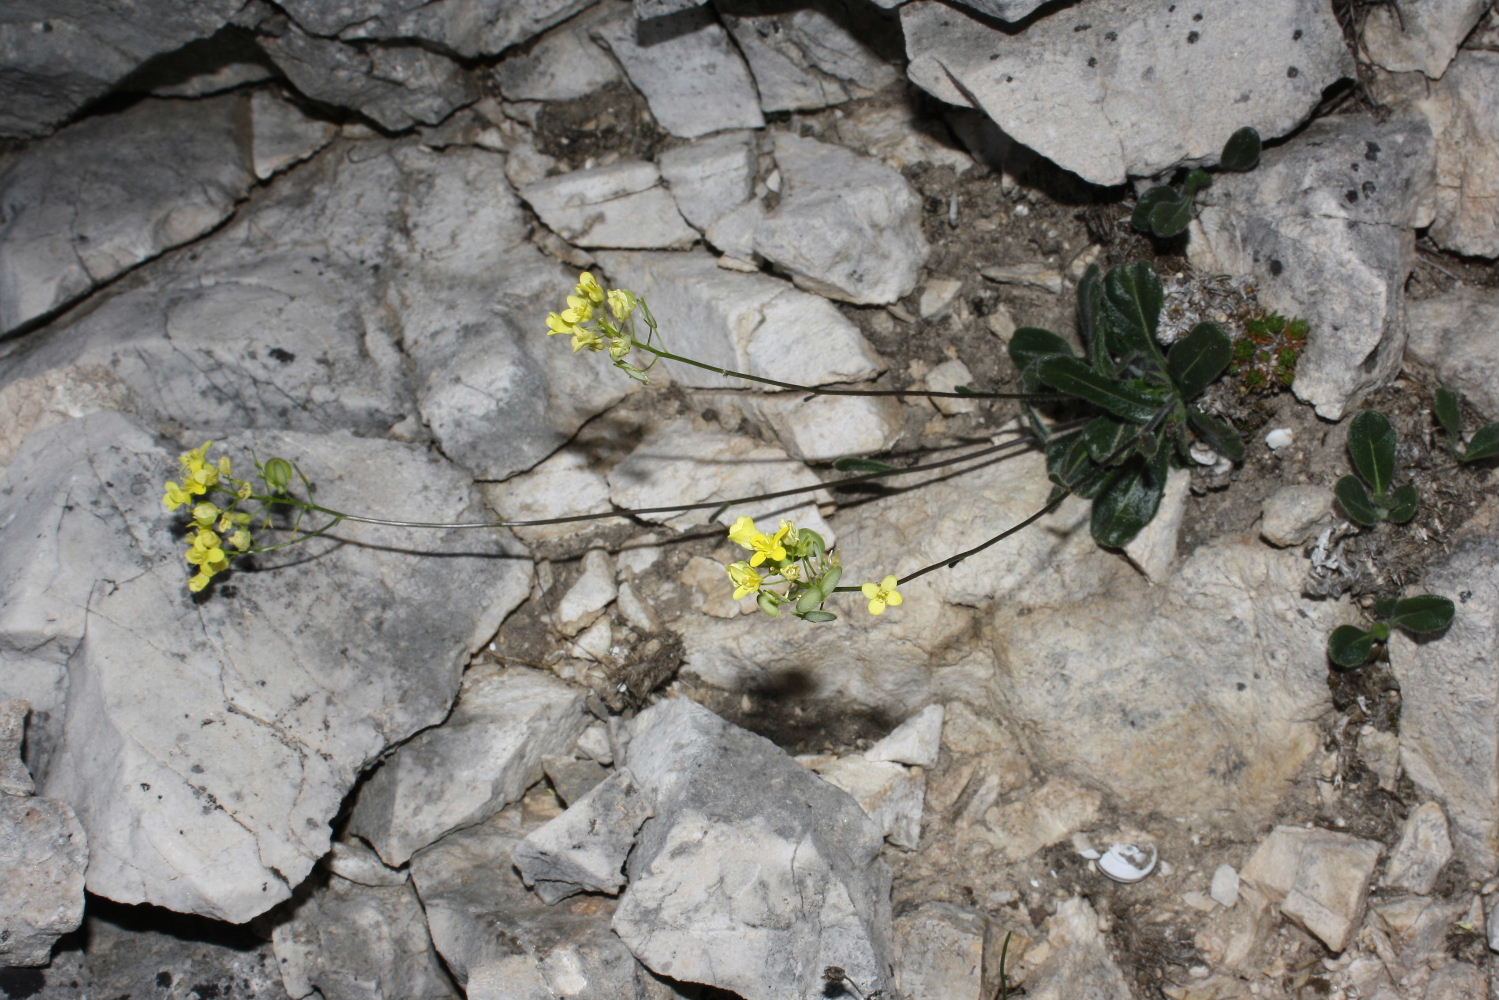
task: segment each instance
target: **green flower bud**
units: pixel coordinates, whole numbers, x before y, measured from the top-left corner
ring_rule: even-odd
[[[282,494],[287,492],[295,469],[288,460],[279,457],[272,459],[265,463],[262,473],[263,478],[267,486],[273,493]]]

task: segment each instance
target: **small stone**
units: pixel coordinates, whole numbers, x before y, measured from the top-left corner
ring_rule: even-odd
[[[0,701],[0,794],[20,796],[32,795],[35,789],[32,778],[21,756],[26,730],[25,723],[30,710],[30,704],[23,700]]]
[[[864,752],[865,758],[872,761],[889,761],[931,769],[936,766],[939,753],[945,710],[941,704],[924,707]]]
[[[955,391],[959,385],[969,385],[972,380],[972,373],[962,361],[957,359],[950,359],[935,366],[928,374],[926,380],[927,387],[935,391],[950,392]],[[978,408],[978,401],[946,397],[929,397],[933,405],[942,413],[949,416],[971,412]]]
[[[601,549],[590,549],[581,560],[582,573],[558,604],[553,617],[564,635],[573,636],[591,624],[617,596],[614,567],[611,558]]]
[[[603,765],[592,759],[581,759],[569,756],[547,756],[542,759],[543,770],[557,797],[567,806],[574,805],[593,788],[608,777],[609,772]]]
[[[638,631],[645,635],[659,631],[662,626],[660,618],[651,604],[644,598],[633,584],[627,581],[620,584],[618,590],[617,607],[628,623]]]
[[[983,914],[969,908],[942,902],[928,902],[905,913],[893,922],[897,955],[897,976],[902,996],[910,1000],[975,1000],[983,995],[982,982],[986,920]]]
[[[356,884],[372,887],[389,887],[403,885],[409,878],[408,872],[385,865],[374,851],[358,839],[335,841],[325,861],[326,868],[334,874]]]
[[[1270,544],[1280,547],[1300,545],[1310,540],[1332,516],[1332,493],[1326,486],[1291,485],[1282,487],[1268,497],[1262,504],[1260,535]]]
[[[251,95],[250,106],[253,134],[251,145],[253,169],[256,177],[264,180],[294,164],[306,159],[331,142],[337,131],[336,126],[306,116],[293,104],[267,91],[257,90]]]
[[[1452,857],[1452,847],[1445,815],[1440,805],[1427,801],[1411,811],[1404,824],[1400,840],[1392,852],[1381,882],[1382,886],[1424,895],[1430,893],[1442,868]]]
[[[1007,344],[1017,328],[1017,324],[1007,308],[1002,305],[996,305],[990,313],[985,318],[985,323],[990,332]]]
[[[892,762],[868,760],[862,757],[831,758],[813,763],[812,768],[820,777],[849,794],[881,830],[888,841],[898,847],[914,851],[919,844],[925,785],[924,773]]]
[[[83,918],[85,868],[88,856],[86,836],[71,807],[49,798],[0,794],[0,967],[46,965],[57,937],[78,928]]]
[[[511,101],[567,101],[583,97],[600,89],[620,77],[616,63],[573,22],[544,36],[524,51],[508,54],[495,69],[495,80],[504,96]]]
[[[826,462],[849,456],[878,454],[889,450],[896,444],[904,427],[901,405],[889,397],[820,395],[807,399],[789,396],[758,396],[751,401],[752,408],[762,422],[767,424],[788,453],[807,462]]]
[[[1468,36],[1487,8],[1486,0],[1424,0],[1398,12],[1384,4],[1369,8],[1361,33],[1361,44],[1371,60],[1390,72],[1420,71],[1433,81],[1443,77],[1464,39]]]
[[[1265,442],[1270,451],[1277,452],[1291,445],[1294,441],[1294,433],[1288,428],[1274,428],[1265,435]]]
[[[1164,494],[1154,517],[1124,548],[1125,556],[1153,583],[1161,583],[1168,579],[1177,554],[1178,538],[1186,510],[1187,498],[1190,492],[1191,474],[1184,469],[1174,469],[1169,472]]]
[[[992,840],[1008,861],[1021,861],[1045,847],[1067,838],[1069,834],[1090,825],[1098,817],[1103,798],[1098,793],[1058,777],[1047,782],[1034,792],[1004,806],[988,810],[982,819],[992,833]]]
[[[1359,921],[1381,849],[1377,843],[1349,835],[1313,828],[1277,826],[1257,849],[1244,868],[1242,876],[1280,906],[1282,912],[1319,939],[1333,952],[1343,951]]]
[[[703,230],[725,214],[753,197],[756,172],[756,140],[753,131],[740,130],[707,137],[663,153],[659,160],[660,169],[680,212],[691,225]]]
[[[1030,287],[1057,294],[1063,290],[1064,280],[1060,271],[1043,263],[1034,263],[1025,262],[1008,265],[999,265],[980,268],[980,276],[997,283]]]
[[[641,792],[628,771],[620,771],[601,782],[560,815],[529,834],[514,850],[513,860],[527,887],[533,888],[548,905],[583,891],[616,895],[626,882],[622,869],[641,825],[654,814],[648,799]]]
[[[584,754],[600,764],[607,766],[614,762],[613,747],[609,737],[608,725],[600,721],[589,724],[580,735],[576,744],[577,752]]]
[[[697,598],[691,602],[693,607],[710,616],[721,618],[733,618],[739,616],[743,607],[753,607],[752,603],[746,599],[742,602],[733,598],[734,586],[727,574],[724,564],[702,556],[692,556],[681,574],[681,581],[695,592]]]
[[[963,284],[959,279],[935,278],[928,281],[923,289],[919,299],[918,312],[921,318],[930,320],[939,318],[946,314],[962,289]]]
[[[1239,874],[1231,865],[1221,864],[1215,869],[1212,879],[1209,893],[1212,899],[1225,908],[1230,908],[1237,902],[1239,891]]]
[[[624,161],[607,166],[569,172],[523,185],[518,191],[550,228],[571,242],[583,247],[635,249],[681,249],[692,245],[698,234],[684,222],[670,194],[660,184],[660,175],[655,164],[642,161]]]

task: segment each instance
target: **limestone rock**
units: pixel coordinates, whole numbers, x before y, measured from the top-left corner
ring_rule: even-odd
[[[530,101],[566,101],[585,96],[620,78],[621,74],[616,64],[603,49],[590,38],[585,23],[589,18],[585,14],[548,33],[521,52],[512,53],[495,68],[495,78],[501,93],[507,100]]]
[[[1268,139],[1288,134],[1311,115],[1327,87],[1352,71],[1353,67],[1332,9],[1317,0],[1295,0],[1270,5],[1172,6],[1141,0],[1091,0],[1059,10],[1028,25],[1023,32],[1004,31],[935,0],[918,0],[901,7],[911,79],[942,101],[983,111],[1008,135],[1092,184],[1117,185],[1132,176],[1152,176],[1181,161],[1212,162],[1234,130],[1250,124]]]
[[[1327,487],[1318,485],[1290,485],[1282,487],[1266,499],[1262,505],[1260,535],[1270,544],[1282,547],[1299,545],[1308,541],[1332,516],[1332,493]]]
[[[508,520],[543,519],[603,511],[609,509],[609,489],[607,481],[594,460],[577,450],[564,447],[528,472],[497,483],[486,483],[481,486],[488,505],[501,517]],[[560,524],[514,528],[517,536],[528,543],[573,538],[590,530],[590,526],[608,522],[572,522]]]
[[[0,137],[44,137],[86,103],[99,97],[146,60],[215,33],[243,6],[243,0],[213,0],[185,5],[172,0],[148,0],[127,5],[104,4],[93,0],[13,0],[0,15],[0,91],[8,95],[0,112]]]
[[[626,763],[656,810],[642,828],[628,865],[629,884],[613,917],[612,928],[644,964],[660,975],[731,990],[748,1000],[799,1000],[820,990],[823,968],[837,964],[869,991],[889,988],[890,874],[879,857],[880,833],[849,797],[803,769],[768,741],[732,726],[690,701],[678,698],[651,707],[633,719]]]
[[[807,462],[829,462],[847,456],[874,455],[889,451],[897,444],[904,427],[904,416],[900,404],[888,397],[822,395],[810,397],[767,396],[749,399],[749,408],[790,454]]]
[[[333,874],[325,886],[316,889],[292,912],[290,919],[273,927],[273,942],[286,991],[293,998],[314,994],[330,1000],[454,1000],[459,996],[444,973],[428,936],[422,907],[410,883],[381,887],[362,886]]]
[[[603,549],[590,549],[581,560],[582,573],[560,600],[554,614],[558,626],[564,634],[571,636],[590,625],[617,595],[613,563]]]
[[[1450,823],[1455,855],[1473,870],[1488,871],[1499,857],[1499,775],[1493,763],[1499,756],[1499,585],[1499,543],[1490,531],[1479,530],[1451,543],[1450,553],[1427,571],[1425,590],[1450,597],[1458,609],[1452,624],[1439,641],[1417,643],[1398,631],[1390,639],[1390,661],[1402,690],[1400,757],[1403,768],[1419,788],[1443,805]]]
[[[780,204],[760,221],[754,236],[754,250],[789,273],[800,286],[822,295],[859,304],[882,304],[896,301],[913,290],[929,249],[921,230],[919,199],[903,175],[876,160],[832,144],[779,131],[774,134],[774,156],[783,179]]]
[[[659,159],[660,170],[682,215],[692,225],[702,231],[729,210],[749,200],[753,195],[757,169],[755,133],[746,130],[727,132],[703,138],[663,153]]]
[[[1442,868],[1452,856],[1452,848],[1445,816],[1440,805],[1428,801],[1412,810],[1404,824],[1399,842],[1391,853],[1380,885],[1422,895],[1430,893]]]
[[[530,834],[517,847],[512,858],[522,878],[548,905],[583,891],[616,895],[625,883],[623,869],[639,828],[653,813],[628,771],[615,771],[561,814]]]
[[[194,102],[192,114],[185,114],[182,102],[147,99],[117,114],[89,118],[26,150],[0,173],[0,200],[8,206],[0,232],[0,333],[73,303],[91,289],[171,247],[198,237],[223,222],[254,181],[245,98],[229,96]]]
[[[0,795],[26,796],[34,793],[34,782],[21,756],[21,752],[26,732],[26,720],[30,710],[29,704],[23,700],[0,701]]]
[[[841,22],[816,5],[778,13],[750,0],[717,4],[722,19],[749,66],[764,112],[818,109],[868,95],[898,79],[895,69],[870,46],[869,31],[877,33],[876,43],[891,38],[881,21],[862,12]],[[864,28],[865,39],[850,32],[849,27]]]
[[[804,759],[800,760],[826,781],[845,792],[855,800],[892,845],[914,851],[919,845],[926,782],[923,772],[892,762],[870,760],[859,756]]]
[[[640,161],[623,161],[609,165],[557,175],[522,186],[519,192],[552,230],[577,246],[644,249],[686,248],[695,241],[697,234],[685,224],[671,196],[659,185],[660,175],[654,164]]]
[[[1095,791],[1064,779],[1052,779],[1035,791],[1022,794],[1007,804],[990,808],[983,816],[988,838],[1007,861],[1018,862],[1086,827],[1098,818],[1102,797]]]
[[[1437,245],[1460,254],[1493,257],[1499,256],[1499,151],[1499,53],[1491,51],[1462,51],[1441,80],[1420,91],[1424,95],[1414,106],[1428,117],[1435,137],[1436,157],[1435,217],[1429,235]]]
[[[1472,30],[1489,6],[1486,0],[1426,0],[1398,12],[1387,6],[1378,6],[1370,9],[1363,24],[1361,43],[1373,62],[1392,72],[1420,71],[1433,80],[1441,78],[1458,51],[1459,46]]]
[[[746,65],[710,7],[703,7],[666,18],[637,22],[629,16],[618,16],[599,25],[597,35],[617,58],[633,85],[644,95],[657,122],[675,137],[691,138],[727,129],[760,128],[764,122],[754,84]]]
[[[542,778],[541,757],[569,749],[586,724],[582,694],[547,674],[520,667],[503,669],[492,666],[470,668],[455,708],[441,726],[424,732],[403,745],[363,785],[349,822],[350,830],[370,843],[388,865],[401,866],[416,852],[451,831],[479,822],[520,798],[524,790]]]
[[[1408,311],[1410,335],[1407,345],[1407,356],[1431,368],[1443,384],[1457,392],[1490,420],[1499,418],[1499,346],[1491,332],[1499,327],[1499,294],[1493,290],[1466,286],[1456,286],[1448,292],[1410,304]]]
[[[866,750],[864,756],[871,761],[890,761],[930,769],[937,765],[945,710],[942,705],[928,705]]]
[[[1246,538],[1229,539],[1199,546],[1168,581],[1153,587],[1137,577],[1095,597],[1068,598],[1040,605],[1008,601],[992,618],[998,669],[995,692],[1009,720],[1026,732],[1032,749],[1053,768],[1076,775],[1127,800],[1147,801],[1172,812],[1230,813],[1239,823],[1252,824],[1274,807],[1320,739],[1313,718],[1326,697],[1324,637],[1340,619],[1340,608],[1298,597],[1305,564],[1294,551],[1277,552]],[[1130,622],[1129,642],[1119,641],[1119,622]]]
[[[1164,495],[1154,517],[1124,548],[1124,553],[1151,583],[1160,583],[1167,580],[1176,557],[1178,536],[1185,513],[1192,475],[1186,469],[1173,469],[1169,472]]]
[[[1362,916],[1367,894],[1381,850],[1379,844],[1346,834],[1312,828],[1277,826],[1255,851],[1240,876],[1264,892],[1289,917],[1319,939],[1333,952],[1343,952]]]
[[[413,857],[411,870],[436,948],[470,1000],[552,1000],[556,997],[594,997],[612,1000],[672,1000],[679,995],[640,965],[608,925],[615,901],[595,896],[566,899],[550,907],[524,887],[510,860],[517,846],[536,825],[520,821],[517,809],[503,812],[478,825],[450,835]]]
[[[1213,272],[1254,277],[1263,306],[1310,322],[1309,346],[1299,360],[1293,392],[1326,419],[1339,419],[1352,398],[1390,379],[1398,369],[1405,340],[1404,285],[1413,263],[1413,229],[1430,221],[1432,171],[1431,135],[1424,121],[1408,118],[1379,123],[1370,118],[1346,117],[1314,121],[1293,143],[1268,151],[1255,171],[1221,176],[1201,197],[1202,207],[1188,246],[1193,266]]]
[[[598,255],[612,286],[630,288],[645,297],[662,327],[661,334],[671,350],[711,365],[726,367],[757,375],[815,385],[872,378],[882,364],[859,330],[830,304],[767,275],[730,272],[719,268],[711,256],[704,253],[615,252]],[[742,388],[747,383],[666,361],[672,379],[687,386]],[[788,370],[788,358],[796,358],[794,370]]]
[[[48,798],[0,793],[0,967],[46,965],[57,937],[76,929],[83,919],[84,873],[89,858],[85,834],[73,812],[65,803]]]
[[[1128,998],[1133,994],[1121,971],[1111,955],[1096,912],[1085,898],[1073,897],[1061,903],[1043,928],[1049,956],[1026,976],[1026,996],[1032,1000],[1076,1000],[1095,997]]]
[[[328,144],[337,133],[336,127],[326,122],[309,118],[292,104],[267,91],[255,91],[250,98],[250,113],[253,124],[252,158],[254,174],[259,179],[264,180],[309,157]]]
[[[530,567],[503,555],[503,536],[431,532],[417,542],[400,530],[362,526],[257,558],[258,571],[237,569],[200,603],[189,600],[180,538],[160,508],[161,482],[175,467],[174,455],[120,414],[98,414],[32,434],[0,489],[0,697],[25,697],[50,722],[32,727],[47,762],[37,777],[41,793],[71,805],[90,840],[88,890],[121,902],[143,902],[241,923],[285,899],[329,848],[329,825],[361,771],[391,745],[446,716],[464,662],[529,591]],[[221,443],[241,465],[249,453],[288,456],[317,478],[319,499],[340,508],[395,508],[425,520],[468,519],[478,514],[469,479],[424,449],[363,437],[266,432]],[[172,691],[170,711],[163,711],[162,690]]]
[[[421,0],[377,0],[355,3],[327,3],[320,0],[290,0],[282,6],[309,33],[346,39],[418,40],[434,48],[453,51],[465,59],[496,54],[527,40],[552,25],[562,21],[587,6],[586,0],[467,0],[461,3],[444,2],[432,3]]]
[[[902,995],[910,1000],[955,1000],[981,997],[986,918],[973,909],[948,903],[924,903],[894,920],[895,940],[898,954],[897,975]]]

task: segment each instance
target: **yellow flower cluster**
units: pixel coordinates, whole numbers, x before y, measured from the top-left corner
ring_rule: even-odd
[[[777,617],[785,605],[791,605],[796,616],[812,622],[833,621],[836,617],[822,606],[837,587],[841,574],[840,562],[836,554],[829,553],[821,536],[810,529],[798,529],[789,521],[782,519],[775,533],[769,534],[760,531],[751,517],[741,516],[728,530],[729,539],[752,554],[748,559],[727,564],[726,570],[735,588],[733,597],[737,600],[754,593],[760,610]],[[879,583],[864,583],[860,589],[867,600],[869,613],[877,615],[903,603],[896,576],[890,575]]]
[[[228,569],[230,557],[250,550],[253,540],[248,528],[253,516],[235,509],[239,502],[250,498],[252,491],[250,482],[233,478],[231,460],[223,455],[214,463],[210,463],[206,455],[213,442],[208,442],[180,456],[184,482],[167,481],[162,504],[171,512],[216,489],[231,493],[234,499],[228,509],[206,500],[192,505],[186,560],[198,570],[189,581],[189,589],[195,593],[202,591],[214,576]]]
[[[645,372],[650,366],[640,368],[629,363],[629,356],[637,344],[635,337],[635,319],[638,309],[654,335],[655,323],[642,299],[633,292],[623,289],[605,290],[590,271],[581,273],[573,293],[566,297],[566,307],[560,312],[549,313],[546,320],[548,336],[571,335],[573,351],[587,350],[596,352],[607,349],[614,364],[635,378],[645,382]]]

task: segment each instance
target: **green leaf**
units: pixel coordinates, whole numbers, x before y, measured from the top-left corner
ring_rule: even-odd
[[[1106,416],[1100,416],[1091,421],[1082,432],[1082,438],[1086,444],[1089,456],[1096,463],[1116,464],[1126,443],[1137,433],[1138,428]]]
[[[1190,194],[1184,194],[1174,199],[1161,201],[1153,207],[1148,218],[1148,230],[1159,238],[1172,238],[1178,236],[1187,229],[1194,215],[1195,204]]]
[[[822,593],[824,601],[832,593],[837,586],[842,576],[842,569],[838,566],[833,566],[826,571],[816,584],[817,589]]]
[[[802,615],[819,607],[823,600],[820,590],[814,587],[804,590],[796,601],[795,610],[797,614]]]
[[[1436,632],[1446,628],[1455,617],[1455,606],[1450,599],[1438,595],[1427,594],[1399,600],[1387,618],[1389,625],[1417,634]]]
[[[1229,337],[1216,323],[1204,322],[1198,324],[1185,336],[1172,345],[1167,358],[1169,373],[1184,401],[1193,399],[1222,374],[1232,359],[1232,345]]]
[[[1436,390],[1434,398],[1434,411],[1439,423],[1447,435],[1449,448],[1455,450],[1460,442],[1462,421],[1458,394],[1449,389],[1439,386]]]
[[[770,593],[762,591],[757,595],[757,603],[762,611],[772,617],[778,617],[781,612],[780,605]]]
[[[860,473],[884,473],[901,471],[896,467],[872,459],[853,457],[847,457],[836,460],[833,464],[833,468],[838,471]]]
[[[1110,270],[1104,280],[1103,313],[1107,322],[1111,352],[1118,356],[1154,359],[1158,370],[1164,369],[1164,358],[1154,340],[1164,296],[1160,280],[1148,262],[1142,261]]]
[[[1219,167],[1225,170],[1241,172],[1253,169],[1258,163],[1262,149],[1261,137],[1254,127],[1243,127],[1233,133],[1226,142],[1220,156]]]
[[[1413,484],[1405,484],[1392,492],[1385,506],[1385,518],[1396,524],[1403,524],[1411,520],[1417,512],[1419,504],[1419,493],[1417,487]]]
[[[1349,427],[1348,448],[1354,467],[1377,500],[1386,495],[1393,477],[1397,442],[1396,434],[1385,415],[1373,410],[1364,410],[1354,416]]]
[[[1125,467],[1093,501],[1091,512],[1091,532],[1096,543],[1107,548],[1122,548],[1135,538],[1155,515],[1164,492],[1165,476],[1155,476],[1153,467],[1140,460]]]
[[[1097,264],[1092,264],[1086,270],[1078,286],[1078,300],[1077,321],[1079,334],[1088,357],[1096,368],[1102,368],[1106,355],[1107,338],[1104,326],[1106,320],[1103,314],[1103,272]]]
[[[1075,489],[1091,475],[1095,467],[1089,454],[1086,440],[1080,431],[1051,441],[1046,447],[1047,466],[1049,478],[1057,485],[1071,490]]]
[[[1364,485],[1355,475],[1345,475],[1338,480],[1334,488],[1335,497],[1349,519],[1361,525],[1372,526],[1382,520],[1382,513],[1372,502]]]
[[[814,610],[803,613],[799,616],[804,620],[813,623],[823,623],[837,620],[837,615],[823,610]]]
[[[1327,654],[1334,664],[1347,669],[1357,668],[1368,662],[1372,655],[1376,639],[1372,633],[1352,625],[1343,625],[1333,630],[1328,641]]]
[[[1074,352],[1066,340],[1054,332],[1045,329],[1032,327],[1022,327],[1015,330],[1008,345],[1009,356],[1016,369],[1023,371],[1039,359],[1054,355],[1073,356]]]
[[[1187,421],[1206,444],[1221,456],[1237,463],[1243,460],[1245,452],[1243,440],[1230,424],[1209,415],[1192,406],[1187,409]]]
[[[1092,403],[1117,416],[1135,423],[1147,423],[1161,406],[1157,399],[1133,385],[1115,380],[1095,371],[1080,359],[1053,355],[1036,362],[1036,370],[1044,382],[1060,391]]]
[[[1480,428],[1472,437],[1459,459],[1461,462],[1468,463],[1491,458],[1499,454],[1499,423],[1493,423]]]
[[[1179,196],[1175,190],[1168,186],[1158,186],[1149,189],[1140,196],[1131,218],[1131,224],[1137,230],[1143,232],[1153,231],[1150,222],[1153,213],[1157,207],[1166,202],[1178,200]]]
[[[1183,191],[1186,198],[1190,200],[1195,197],[1196,193],[1212,184],[1212,178],[1207,172],[1201,169],[1195,168],[1190,171],[1185,179]]]

